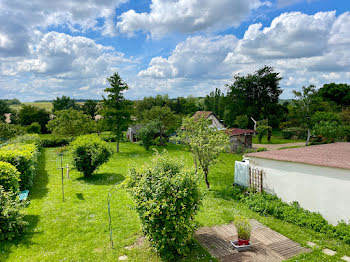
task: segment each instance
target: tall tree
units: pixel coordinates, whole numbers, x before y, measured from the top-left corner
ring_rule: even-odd
[[[98,102],[97,102],[93,100],[89,99],[83,104],[82,109],[84,113],[88,115],[94,120],[95,116],[97,115],[98,109]]]
[[[52,103],[53,107],[52,112],[56,112],[57,111],[70,109],[79,110],[80,108],[80,107],[76,102],[75,100],[67,96],[61,96],[63,97],[58,97],[52,101]]]
[[[149,110],[145,111],[143,115],[143,123],[146,124],[152,122],[153,128],[154,126],[157,130],[158,135],[159,133],[160,143],[161,145],[165,145],[165,141],[164,138],[167,132],[173,130],[175,131],[178,126],[179,126],[177,117],[171,109],[167,106],[162,107],[158,106],[154,106]]]
[[[313,85],[311,85],[307,87],[302,87],[302,91],[298,91],[294,90],[293,92],[295,96],[298,99],[294,100],[293,100],[295,107],[296,115],[299,119],[299,123],[304,127],[307,128],[308,133],[307,136],[306,145],[308,145],[310,139],[311,131],[313,126],[313,122],[312,117],[317,110],[317,106],[316,87]]]
[[[47,129],[46,126],[50,119],[50,114],[45,109],[36,107],[31,105],[22,105],[22,107],[18,113],[18,123],[21,125],[26,126],[30,125],[35,122],[39,123],[41,127],[41,132],[43,133],[47,133]]]
[[[224,118],[226,123],[229,125],[233,125],[238,115],[247,115],[257,120],[267,118],[271,121],[275,121],[279,114],[280,106],[278,105],[279,95],[283,92],[279,86],[279,82],[283,78],[279,77],[279,73],[274,71],[272,67],[265,66],[257,71],[253,74],[249,74],[246,76],[235,75],[233,84],[227,85],[228,91],[226,103],[227,107]]]
[[[350,106],[350,85],[344,84],[339,84],[331,83],[329,84],[324,84],[323,87],[318,90],[318,95],[319,95],[324,99],[327,101],[332,101],[339,105],[343,107]]]
[[[123,132],[126,131],[129,125],[132,121],[131,120],[132,102],[124,98],[123,92],[128,90],[128,86],[121,78],[118,73],[114,73],[111,77],[107,78],[107,80],[111,86],[103,90],[108,94],[107,98],[103,97],[103,109],[102,113],[106,122],[110,129],[114,132],[116,136],[117,146],[117,152],[119,152],[119,143],[123,136]]]
[[[213,90],[209,95],[206,96],[204,100],[205,110],[207,111],[211,111],[216,115],[222,119],[224,115],[225,105],[225,97],[224,95],[219,88],[216,88],[214,92]]]

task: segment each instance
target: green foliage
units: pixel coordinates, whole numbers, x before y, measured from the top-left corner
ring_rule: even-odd
[[[103,107],[102,114],[104,117],[105,122],[109,129],[114,132],[116,137],[117,143],[117,152],[119,152],[119,143],[123,138],[124,135],[123,132],[126,131],[129,125],[132,121],[131,120],[132,102],[124,98],[123,92],[128,89],[128,85],[122,80],[118,73],[114,73],[111,77],[106,78],[110,85],[110,87],[103,90],[108,94],[107,98],[103,97]]]
[[[0,161],[8,162],[17,168],[20,173],[20,190],[26,189],[30,189],[33,183],[33,179],[37,163],[38,149],[37,145],[31,144],[10,144],[0,148]]]
[[[320,123],[320,122],[325,121],[330,122],[334,122],[340,124],[341,122],[341,120],[339,114],[334,112],[323,112],[317,111],[312,117],[312,122],[313,126]]]
[[[225,97],[224,95],[219,88],[216,88],[215,91],[213,91],[208,95],[205,97],[204,102],[204,107],[205,111],[211,111],[221,119],[224,117],[225,105]]]
[[[28,223],[24,220],[24,216],[21,211],[24,206],[16,197],[15,193],[11,191],[6,192],[0,184],[0,241],[5,240],[11,240],[21,234],[25,228]]]
[[[35,122],[26,127],[26,129],[27,133],[32,134],[40,134],[41,132],[41,127],[39,123]]]
[[[282,130],[282,132],[283,138],[288,139],[306,139],[307,135],[307,130],[305,128],[299,127],[289,127],[291,128],[286,128]]]
[[[139,167],[134,167],[130,169],[127,183],[130,189],[130,192],[136,203],[136,209],[140,217],[144,232],[152,245],[159,253],[164,260],[176,261],[182,256],[190,252],[189,244],[196,225],[195,220],[195,216],[199,209],[201,202],[201,196],[198,184],[198,180],[194,174],[185,170],[182,162],[177,159],[171,159],[165,151],[163,154],[156,153],[149,163]]]
[[[148,122],[146,125],[139,129],[138,134],[138,136],[142,143],[142,146],[147,150],[149,150],[150,146],[152,146],[154,143],[154,139],[157,132],[157,123],[153,121]]]
[[[93,131],[94,123],[89,116],[85,115],[83,112],[72,109],[64,110],[55,112],[55,118],[48,122],[47,127],[53,134],[58,136],[73,137],[89,133]]]
[[[95,135],[86,135],[78,137],[75,141],[70,143],[70,150],[72,154],[73,162],[78,171],[83,173],[84,176],[87,177],[91,176],[96,169],[109,160],[112,154],[112,150],[105,141],[101,140],[102,139]]]
[[[18,123],[23,126],[27,126],[32,124],[33,122],[39,123],[42,134],[47,132],[47,130],[46,126],[50,119],[50,115],[49,112],[44,109],[41,109],[37,107],[30,105],[23,105],[18,114]]]
[[[331,121],[322,121],[319,123],[315,124],[314,128],[313,129],[313,134],[316,136],[320,136],[322,137],[324,142],[333,142],[340,139],[343,135],[343,131],[344,131],[343,127],[338,124],[337,122]]]
[[[258,143],[261,143],[263,137],[269,133],[270,132],[271,134],[272,128],[270,126],[262,125],[258,125],[256,129],[258,137]]]
[[[350,85],[344,84],[339,84],[331,83],[329,84],[324,84],[323,87],[318,90],[318,95],[322,97],[323,99],[334,102],[338,105],[343,106],[349,106],[350,104]]]
[[[83,104],[82,109],[84,113],[88,115],[94,120],[95,116],[97,115],[98,109],[98,102],[97,102],[93,100],[89,99]]]
[[[0,123],[0,140],[6,140],[16,136],[21,135],[25,133],[24,128],[18,125],[9,124],[1,122]]]
[[[51,138],[42,139],[41,145],[43,146],[41,147],[59,147],[67,145],[74,140],[72,138],[56,137],[49,137]]]
[[[340,114],[341,121],[346,125],[350,125],[350,106],[346,108],[341,111]]]
[[[237,230],[238,238],[244,240],[250,240],[251,232],[252,228],[250,222],[248,218],[241,216],[236,216],[234,222],[235,226]]]
[[[6,102],[8,101],[0,100],[0,122],[4,122],[5,118],[4,114],[9,113],[11,113],[11,110],[8,103]]]
[[[60,97],[62,98],[58,97],[52,101],[52,107],[53,105],[52,112],[56,113],[56,111],[72,109],[75,110],[79,110],[81,109],[74,99],[70,99],[72,98],[65,96]]]
[[[257,152],[263,152],[268,150],[264,147],[259,147],[257,150]]]
[[[144,125],[148,125],[147,124],[152,122],[152,127],[156,128],[156,132],[159,136],[160,141],[160,145],[165,145],[165,138],[164,140],[165,135],[175,131],[179,126],[179,120],[178,118],[170,108],[166,106],[162,107],[156,106],[149,109],[151,110],[144,111],[143,116],[143,121]]]
[[[40,137],[38,134],[26,134],[24,135],[18,136],[9,140],[9,143],[12,144],[33,144],[37,146],[38,148],[42,145]]]
[[[20,174],[14,166],[9,163],[1,161],[0,162],[0,184],[6,192],[7,191],[17,192],[19,188],[19,184]]]
[[[196,118],[190,117],[192,118],[184,118],[182,124],[181,130],[179,130],[177,136],[175,140],[188,145],[193,155],[194,162],[197,170],[197,163],[201,167],[205,176],[205,180],[208,190],[210,186],[208,179],[209,169],[216,164],[219,160],[220,153],[225,152],[229,149],[229,136],[225,133],[214,128],[210,126],[211,123],[203,117]]]
[[[235,120],[235,124],[239,127],[238,128],[246,129],[247,127],[248,129],[249,119],[247,115],[239,115],[241,116],[237,116]]]
[[[237,75],[234,77],[234,81],[231,85],[227,85],[228,91],[226,101],[227,108],[225,114],[225,122],[229,125],[233,125],[237,116],[242,115],[247,115],[256,119],[262,119],[267,118],[274,122],[278,122],[279,114],[281,110],[281,105],[278,104],[279,96],[282,92],[281,88],[279,87],[279,83],[282,78],[279,75],[272,67],[265,66],[257,71],[253,74],[249,74],[246,76]]]

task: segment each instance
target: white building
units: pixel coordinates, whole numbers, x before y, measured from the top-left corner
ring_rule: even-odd
[[[330,223],[335,224],[341,220],[350,221],[350,143],[336,143],[332,144],[318,145],[313,146],[246,154],[246,159],[249,159],[249,164],[251,168],[263,170],[263,189],[268,193],[275,194],[284,201],[289,203],[296,200],[303,208],[311,211],[318,212],[326,218]]]

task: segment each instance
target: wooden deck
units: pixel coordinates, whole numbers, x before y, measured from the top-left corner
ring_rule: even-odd
[[[248,251],[238,252],[231,247],[230,240],[237,240],[237,233],[234,224],[230,224],[211,227],[202,227],[196,231],[196,238],[209,252],[209,253],[220,261],[224,262],[259,261],[273,262],[282,261],[304,252],[309,252],[310,250],[301,246],[297,243],[274,231],[266,227],[255,220],[251,220],[252,228],[252,234],[251,239],[252,249]]]

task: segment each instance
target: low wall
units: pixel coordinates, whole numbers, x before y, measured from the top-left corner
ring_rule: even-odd
[[[269,193],[275,194],[284,201],[289,203],[293,201],[299,202],[300,206],[308,210],[321,213],[330,223],[335,224],[342,219],[348,222],[350,219],[350,170],[337,168],[331,168],[291,162],[273,160],[251,157],[249,157],[251,166],[264,170],[263,179],[263,186],[265,191]]]

